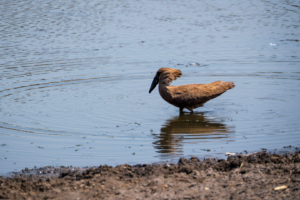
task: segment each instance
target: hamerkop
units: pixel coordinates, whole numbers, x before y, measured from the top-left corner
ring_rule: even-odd
[[[159,85],[159,92],[162,98],[169,103],[179,108],[181,113],[185,107],[193,113],[193,109],[201,106],[208,101],[222,94],[228,90],[234,88],[234,82],[228,82],[218,81],[207,84],[191,84],[179,86],[170,86],[170,83],[180,77],[182,74],[181,70],[170,68],[160,68],[157,72],[153,80],[152,84],[150,88],[149,93],[155,88],[158,83]]]

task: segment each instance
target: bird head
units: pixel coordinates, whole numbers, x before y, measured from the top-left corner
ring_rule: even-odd
[[[153,80],[150,88],[149,93],[151,93],[154,88],[155,88],[158,83],[162,83],[162,82],[168,85],[174,80],[176,80],[176,78],[179,78],[182,74],[182,72],[180,70],[171,68],[160,68],[157,72]]]

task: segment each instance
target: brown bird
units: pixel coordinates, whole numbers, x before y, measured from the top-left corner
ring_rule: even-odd
[[[220,95],[230,89],[234,88],[235,86],[233,82],[228,82],[218,81],[207,84],[191,84],[179,86],[170,86],[170,83],[180,77],[182,74],[181,70],[170,68],[160,68],[157,72],[153,80],[152,84],[150,88],[149,93],[155,88],[158,83],[159,85],[159,92],[162,98],[169,103],[179,108],[181,113],[185,107],[193,113],[193,109],[201,106],[208,101]]]

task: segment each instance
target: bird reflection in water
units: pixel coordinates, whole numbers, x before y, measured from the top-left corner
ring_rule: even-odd
[[[219,120],[215,119],[211,119],[205,116],[205,113],[197,113],[192,114],[188,113],[183,113],[179,115],[168,120],[167,120],[160,130],[160,134],[153,134],[155,142],[153,143],[158,153],[165,154],[179,154],[182,150],[182,145],[185,143],[192,144],[204,142],[210,142],[213,140],[219,140],[226,139],[230,138],[230,134],[234,133],[234,127],[226,125]],[[198,147],[201,149],[201,146]]]

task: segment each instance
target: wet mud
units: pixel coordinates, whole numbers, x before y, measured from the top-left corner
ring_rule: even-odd
[[[23,172],[12,177],[4,177],[0,178],[0,199],[297,199],[300,195],[300,152],[298,148],[297,152],[281,154],[269,153],[263,151],[247,155],[241,155],[229,156],[227,160],[221,159],[204,159],[202,161],[195,157],[191,157],[190,159],[180,158],[177,164],[163,163],[165,164],[137,165],[133,166],[126,164],[114,167],[103,165],[93,168],[84,169],[68,167],[69,168],[59,168],[47,167],[37,170],[30,170],[26,168]],[[36,175],[32,171],[37,171]]]

